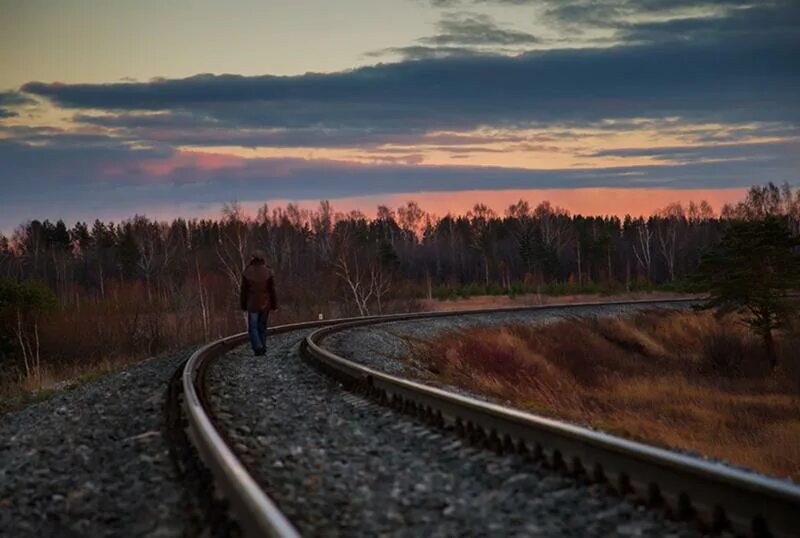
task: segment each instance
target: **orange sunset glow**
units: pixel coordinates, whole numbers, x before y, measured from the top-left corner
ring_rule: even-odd
[[[416,201],[426,211],[436,216],[464,214],[478,203],[487,205],[501,216],[509,205],[523,199],[533,206],[548,200],[552,205],[566,209],[572,214],[624,217],[629,214],[634,217],[654,214],[671,203],[680,203],[685,206],[691,201],[697,203],[706,200],[717,213],[724,204],[733,204],[742,199],[747,189],[682,190],[678,189],[638,189],[586,188],[576,189],[512,190],[508,191],[464,191],[441,193],[422,192],[383,197],[347,198],[333,201],[335,208],[342,211],[358,210],[369,216],[373,215],[377,206],[382,204],[392,208],[401,206],[411,200]],[[304,202],[303,207],[314,207]]]

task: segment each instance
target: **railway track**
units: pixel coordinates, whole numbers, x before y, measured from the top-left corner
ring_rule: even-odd
[[[335,379],[359,401],[349,404],[394,410],[383,414],[386,420],[395,420],[398,411],[411,416],[403,420],[428,423],[427,431],[447,430],[468,440],[470,444],[488,448],[511,459],[530,459],[581,482],[597,484],[652,506],[664,508],[677,518],[701,521],[711,532],[727,529],[751,536],[797,537],[800,526],[800,487],[762,476],[637,443],[456,394],[397,377],[340,356],[325,347],[325,340],[335,333],[382,323],[504,313],[569,315],[599,307],[618,306],[642,307],[675,306],[676,301],[659,301],[521,308],[484,311],[408,314],[287,325],[271,329],[272,339],[284,333],[293,347],[298,342],[308,363]],[[246,341],[242,334],[216,341],[196,351],[182,369],[178,392],[182,391],[183,410],[191,441],[213,474],[216,485],[223,492],[245,533],[254,536],[300,536],[293,522],[303,520],[302,513],[283,514],[254,478],[254,470],[265,463],[240,443],[214,418],[213,405],[206,382],[208,367],[219,358]],[[422,439],[440,435],[421,432]],[[270,485],[277,488],[281,485],[273,480]],[[377,431],[387,429],[384,423]]]

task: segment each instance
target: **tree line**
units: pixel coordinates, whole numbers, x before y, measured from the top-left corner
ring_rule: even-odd
[[[255,216],[246,215],[238,204],[225,204],[220,218],[153,220],[141,215],[119,222],[79,222],[70,227],[62,221],[30,220],[0,239],[0,355],[4,371],[25,371],[47,347],[47,356],[75,361],[80,353],[91,358],[113,349],[118,353],[149,354],[167,347],[192,343],[236,330],[240,323],[235,300],[241,274],[254,247],[265,250],[277,279],[282,321],[340,315],[367,314],[414,308],[415,301],[476,294],[569,293],[650,289],[659,286],[678,288],[697,270],[703,251],[717,244],[730,223],[778,216],[793,234],[800,232],[800,190],[771,184],[752,187],[743,201],[723,207],[718,214],[706,202],[672,203],[649,217],[576,216],[545,201],[534,205],[523,199],[499,213],[480,203],[464,214],[436,217],[412,201],[396,209],[380,205],[373,217],[360,212],[338,213],[327,200],[311,211],[293,204],[274,208],[263,206]],[[43,336],[41,318],[50,312],[49,334]],[[65,351],[64,341],[79,351]]]

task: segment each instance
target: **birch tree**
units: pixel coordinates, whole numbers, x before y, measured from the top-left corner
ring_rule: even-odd
[[[644,271],[648,279],[651,280],[652,262],[652,250],[653,232],[648,222],[641,218],[637,221],[636,230],[636,237],[632,245],[634,254],[639,265]]]

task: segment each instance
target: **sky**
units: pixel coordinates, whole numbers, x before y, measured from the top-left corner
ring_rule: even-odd
[[[137,214],[159,217],[216,215],[224,202],[239,201],[245,208],[296,202],[308,208],[327,198],[337,207],[373,213],[378,204],[399,205],[411,198],[433,213],[461,212],[480,201],[500,210],[521,197],[533,203],[546,199],[575,213],[644,215],[673,202],[706,199],[716,207],[739,198],[748,186],[767,182],[800,184],[800,3],[796,0],[249,0],[228,1],[198,0],[0,0],[0,230],[6,231],[29,219],[117,220]]]

